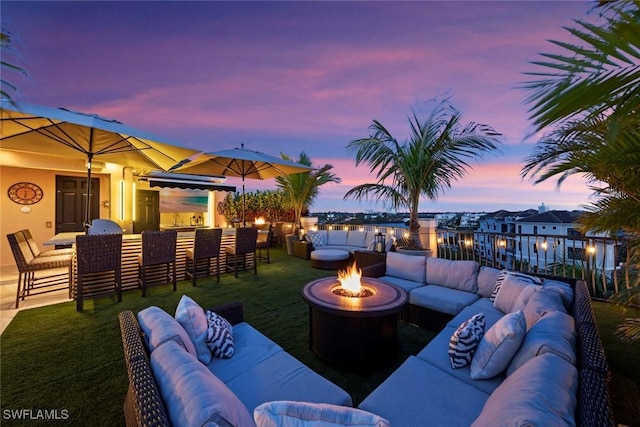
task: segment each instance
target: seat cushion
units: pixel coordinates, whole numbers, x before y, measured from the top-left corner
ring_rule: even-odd
[[[176,309],[175,316],[176,319],[188,334],[196,350],[198,359],[204,364],[208,364],[211,360],[212,354],[206,342],[207,332],[207,318],[204,311],[201,306],[192,299],[186,295],[183,295],[180,300]]]
[[[226,359],[212,358],[211,363],[207,366],[210,371],[225,383],[266,359],[283,350],[281,347],[254,328],[246,322],[233,325],[234,347],[234,352],[233,357]]]
[[[480,298],[470,305],[471,306],[466,307],[451,320],[446,325],[454,328],[458,327],[464,321],[472,316],[481,312],[485,315],[485,332],[504,316],[504,313],[495,308],[488,298]],[[484,304],[481,302],[486,301]]]
[[[311,252],[310,257],[312,260],[325,261],[333,261],[344,260],[349,258],[349,252],[345,250],[333,249],[326,249],[322,248],[322,249],[315,250]]]
[[[477,291],[477,277],[479,268],[479,264],[475,261],[455,261],[438,258],[429,257],[426,261],[426,275],[425,280],[428,285],[437,285],[474,293]]]
[[[417,282],[396,277],[392,276],[383,276],[378,279],[385,281],[403,289],[404,290],[409,293],[414,289],[425,286],[424,282]]]
[[[427,285],[413,290],[410,294],[410,304],[419,306],[455,316],[466,307],[475,301],[480,297],[475,293],[435,285]]]
[[[193,356],[187,352],[175,342],[168,342],[151,352],[151,366],[160,392],[167,409],[172,425],[179,426],[225,425],[240,426],[251,426],[255,424],[245,405],[234,395],[224,383],[217,378],[201,363]]]
[[[198,357],[197,351],[190,337],[183,327],[179,324],[175,318],[157,306],[152,306],[142,310],[136,315],[141,329],[144,335],[149,351],[153,351],[157,347],[166,342],[172,340],[177,342],[185,348],[190,353],[196,357]]]
[[[279,400],[291,400],[318,403],[326,403],[347,406],[352,406],[352,401],[349,394],[334,384],[306,366],[289,354],[281,351],[255,365],[251,366],[230,380],[226,384],[251,412],[262,403]]]
[[[359,408],[376,414],[388,420],[392,426],[463,426],[468,427],[478,416],[489,395],[453,377],[447,373],[425,361],[411,355],[400,367],[396,370],[360,404]],[[446,359],[446,347],[441,349]]]
[[[401,254],[396,252],[388,252],[386,259],[386,275],[395,277],[420,283],[420,282],[424,283],[426,257]]]
[[[489,397],[477,419],[473,422],[472,427],[497,426],[576,426],[575,413],[577,402],[578,380],[578,373],[575,367],[562,358],[554,354],[547,353],[533,358],[526,363],[505,380]]]
[[[361,427],[390,427],[389,422],[381,417],[363,410],[347,407],[327,404],[291,401],[274,401],[259,405],[254,411],[254,419],[258,427],[340,427],[344,426]]]

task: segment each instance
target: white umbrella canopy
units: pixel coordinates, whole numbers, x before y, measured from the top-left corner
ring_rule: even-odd
[[[243,182],[242,188],[243,194],[243,225],[247,225],[244,217],[245,188],[244,183],[245,178],[264,180],[279,176],[312,171],[312,167],[266,154],[261,152],[247,149],[242,143],[240,148],[198,154],[182,161],[174,166],[170,171],[198,175],[220,175],[234,177],[241,177]]]
[[[24,103],[7,100],[2,100],[0,122],[0,147],[4,149],[53,155],[70,158],[78,158],[87,160],[87,182],[90,189],[91,169],[91,162],[96,156],[105,161],[143,169],[167,171],[174,165],[181,160],[198,153],[198,151],[164,142],[150,134],[124,125],[117,121],[104,118],[97,115],[71,111],[66,109]],[[90,192],[87,191],[86,226],[89,222]]]

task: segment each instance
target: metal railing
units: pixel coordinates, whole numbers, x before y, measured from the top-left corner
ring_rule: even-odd
[[[630,262],[628,247],[631,239],[624,237],[603,237],[574,235],[570,236],[485,232],[469,230],[449,230],[435,229],[437,249],[433,256],[454,260],[475,260],[481,265],[504,269],[570,278],[578,278],[586,281],[593,297],[607,298],[612,294],[632,287],[638,272]],[[351,230],[380,232],[400,238],[408,236],[408,228],[400,226],[372,224],[356,225],[334,224],[321,224],[317,229],[336,230]]]

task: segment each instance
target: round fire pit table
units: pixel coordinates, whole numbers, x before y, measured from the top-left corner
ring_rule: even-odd
[[[386,365],[395,358],[397,349],[397,313],[402,310],[407,301],[407,292],[388,283],[374,278],[362,277],[361,284],[372,295],[360,297],[343,296],[332,292],[341,286],[337,278],[322,278],[309,283],[302,289],[302,297],[309,306],[309,333],[311,350],[325,361],[344,368],[365,370]]]

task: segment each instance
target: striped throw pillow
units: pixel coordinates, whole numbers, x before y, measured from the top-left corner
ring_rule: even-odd
[[[478,313],[461,324],[456,330],[450,339],[448,351],[451,367],[454,369],[470,365],[475,351],[484,335],[485,323],[485,317],[484,313]]]
[[[214,357],[224,359],[231,358],[235,352],[234,343],[233,332],[231,324],[224,318],[213,312],[207,309],[206,314],[208,325],[207,334],[205,340]]]

